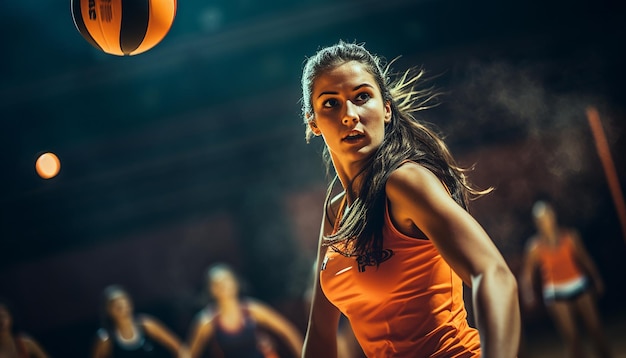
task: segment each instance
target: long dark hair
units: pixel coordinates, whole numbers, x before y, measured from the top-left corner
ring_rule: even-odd
[[[418,89],[417,85],[424,79],[425,72],[421,69],[411,68],[401,74],[391,74],[390,64],[385,64],[383,59],[370,53],[363,45],[340,41],[335,45],[321,49],[313,56],[307,59],[302,76],[302,113],[306,125],[315,115],[310,101],[314,82],[319,75],[349,61],[358,61],[374,77],[381,91],[383,100],[391,104],[392,116],[390,123],[386,124],[384,138],[380,146],[357,176],[362,176],[360,189],[349,211],[342,217],[337,231],[325,238],[325,244],[337,249],[336,243],[344,242],[344,249],[339,251],[345,255],[368,255],[379,264],[382,255],[382,228],[384,223],[385,197],[385,185],[390,174],[407,160],[416,162],[430,170],[440,179],[456,202],[466,209],[470,196],[477,196],[486,193],[470,187],[465,174],[466,169],[459,167],[438,132],[430,125],[415,118],[414,113],[431,107],[439,95],[433,88]],[[328,214],[336,176],[329,185],[325,205]],[[331,165],[330,154],[326,146],[322,155],[329,171]],[[311,130],[307,124],[306,137],[307,143],[312,136]],[[347,184],[346,193],[351,191],[352,182]]]

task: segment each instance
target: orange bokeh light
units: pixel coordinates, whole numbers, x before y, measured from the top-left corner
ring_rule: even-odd
[[[60,169],[60,161],[57,156],[53,153],[48,152],[41,155],[37,160],[35,166],[37,172],[40,177],[44,179],[48,179],[52,178],[57,175]]]

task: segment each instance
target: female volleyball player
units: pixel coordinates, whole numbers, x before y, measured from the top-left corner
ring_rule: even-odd
[[[13,316],[8,304],[4,301],[0,299],[0,357],[7,358],[46,358],[48,355],[36,340],[17,331],[14,322]]]
[[[549,204],[543,201],[538,201],[533,205],[532,213],[538,233],[529,240],[520,283],[523,299],[529,307],[535,305],[534,286],[534,271],[538,268],[540,272],[543,300],[565,342],[568,357],[581,357],[586,356],[581,345],[582,341],[577,326],[577,315],[581,316],[591,337],[599,357],[611,357],[595,303],[594,293],[602,294],[604,290],[603,280],[577,234],[574,230],[559,227],[554,210]]]
[[[465,209],[468,195],[479,194],[469,186],[464,175],[437,134],[415,118],[412,113],[424,108],[432,94],[415,89],[422,75],[421,71],[408,71],[395,82],[390,82],[388,66],[384,69],[380,59],[360,45],[341,42],[319,51],[305,63],[302,79],[302,110],[307,129],[306,137],[321,136],[325,143],[324,156],[333,167],[343,191],[332,199],[334,180],[329,186],[322,223],[318,260],[319,265],[304,348],[304,357],[336,357],[337,321],[342,313],[348,317],[356,337],[367,357],[480,357],[515,357],[519,346],[520,323],[516,281],[499,251],[482,228]],[[468,326],[462,294],[462,282],[471,287],[478,330]]]
[[[98,330],[98,336],[92,354],[93,358],[145,357],[154,356],[157,344],[165,348],[170,352],[172,357],[187,358],[187,350],[176,335],[155,318],[145,315],[135,315],[133,311],[133,305],[129,294],[119,286],[108,286],[104,291],[103,327]]]
[[[240,299],[239,284],[234,272],[229,266],[220,263],[214,265],[207,270],[207,282],[210,293],[215,300],[215,305],[209,305],[199,313],[193,325],[189,343],[192,358],[198,358],[211,338],[215,339],[220,355],[226,358],[277,358],[276,352],[267,339],[259,335],[259,326],[272,332],[284,340],[295,356],[301,356],[303,340],[301,335],[291,323],[270,307],[259,301],[248,298]]]

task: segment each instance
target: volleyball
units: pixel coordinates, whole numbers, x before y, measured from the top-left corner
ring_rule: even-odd
[[[177,4],[176,0],[71,0],[71,10],[75,26],[82,36],[93,46],[106,53],[119,56],[130,56],[142,53],[156,46],[166,35],[172,26],[175,16]]]

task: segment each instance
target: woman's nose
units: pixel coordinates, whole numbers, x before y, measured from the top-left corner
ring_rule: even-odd
[[[356,109],[356,105],[354,105],[350,100],[346,101],[346,111],[342,120],[343,125],[353,125],[357,123],[358,123],[359,119]]]

